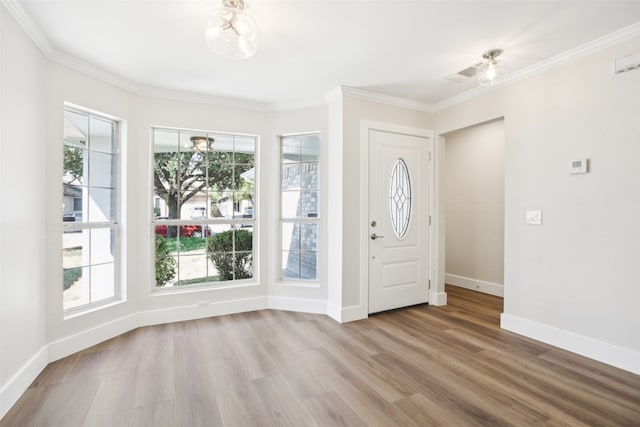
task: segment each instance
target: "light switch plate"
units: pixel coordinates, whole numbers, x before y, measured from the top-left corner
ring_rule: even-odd
[[[542,211],[540,210],[527,210],[526,213],[526,223],[530,225],[541,225],[542,223]]]

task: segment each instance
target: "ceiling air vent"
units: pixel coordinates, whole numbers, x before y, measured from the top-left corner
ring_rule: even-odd
[[[635,53],[624,57],[617,58],[615,61],[615,74],[622,73],[640,68],[640,51]]]
[[[458,83],[463,83],[471,78],[476,76],[476,68],[482,64],[480,63],[475,65],[474,65],[464,69],[454,74],[444,77],[448,80]]]

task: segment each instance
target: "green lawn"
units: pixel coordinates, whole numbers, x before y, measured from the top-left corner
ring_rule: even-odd
[[[206,238],[186,237],[182,237],[180,238],[166,238],[169,248],[170,252],[174,253],[178,251],[178,247],[180,250],[180,252],[187,252],[197,250],[203,250],[206,246]]]
[[[220,280],[218,276],[209,276],[211,277],[193,278],[195,279],[181,280],[176,282],[175,285],[176,286],[186,285],[200,283],[212,282],[216,282]]]

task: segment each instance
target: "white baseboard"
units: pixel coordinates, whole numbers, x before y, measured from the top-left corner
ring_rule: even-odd
[[[367,307],[359,306],[352,306],[346,307],[341,309],[341,318],[340,322],[344,323],[364,319],[368,317],[368,311]]]
[[[501,328],[578,354],[636,374],[640,374],[640,352],[608,343],[589,337],[578,334],[552,326],[509,314],[503,313],[501,317]]]
[[[429,301],[429,305],[438,306],[442,306],[447,305],[447,294],[444,292],[440,292],[432,291],[430,292]]]
[[[211,302],[203,306],[193,305],[167,308],[138,312],[138,327],[191,320],[216,316],[259,310],[268,308],[268,301],[266,296]]]
[[[340,323],[344,323],[363,319],[369,317],[366,309],[359,305],[342,308],[335,304],[328,302],[326,314],[335,320]]]
[[[498,284],[450,274],[445,274],[445,282],[448,284],[472,290],[496,296],[503,297],[504,295],[504,287],[502,284]]]
[[[327,310],[326,314],[333,319],[341,323],[342,315],[342,308],[337,305],[331,302],[327,302]]]
[[[29,386],[46,366],[49,362],[48,357],[47,346],[44,346],[21,367],[0,389],[0,420],[7,413]]]
[[[120,318],[83,331],[79,333],[57,340],[48,344],[48,363],[52,362],[107,340],[132,330],[139,326],[138,322],[137,313],[126,316]]]
[[[320,300],[305,299],[285,297],[269,296],[268,299],[268,308],[273,309],[289,311],[295,311],[307,313],[322,314],[327,314],[327,302]]]

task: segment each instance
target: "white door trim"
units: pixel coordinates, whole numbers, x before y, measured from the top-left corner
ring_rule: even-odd
[[[369,245],[369,181],[369,130],[375,130],[428,138],[428,149],[431,154],[432,166],[434,162],[434,134],[432,130],[376,121],[362,119],[360,123],[360,214],[359,222],[360,226],[359,234],[360,250],[359,256],[360,300],[358,318],[367,318],[369,310],[369,261],[368,257]],[[432,216],[434,203],[434,167],[430,167],[428,212]],[[433,287],[434,281],[432,268],[434,264],[433,237],[433,221],[429,231],[431,248],[428,262],[429,278]]]

